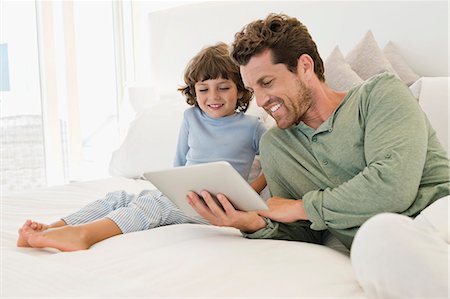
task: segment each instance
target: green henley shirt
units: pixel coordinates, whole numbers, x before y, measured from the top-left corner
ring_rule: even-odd
[[[351,89],[331,116],[316,130],[302,123],[284,130],[274,127],[263,136],[260,147],[261,162],[271,195],[290,199],[303,200],[311,229],[315,231],[328,230],[349,248],[357,230],[369,217],[382,212],[392,212],[414,217],[422,210],[436,200],[450,193],[449,160],[426,116],[409,90],[402,82],[392,75],[384,73],[373,77],[361,85]],[[268,238],[307,241],[312,240],[302,240],[304,234],[298,234],[297,230],[310,229],[303,221],[287,224],[279,223],[267,219],[267,226],[252,234],[243,234],[249,238]]]

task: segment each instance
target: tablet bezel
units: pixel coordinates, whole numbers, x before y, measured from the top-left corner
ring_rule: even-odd
[[[167,197],[181,210],[188,216],[198,216],[197,212],[187,203],[186,196],[190,190],[200,194],[202,190],[207,190],[214,196],[220,193],[224,194],[230,201],[236,209],[243,211],[268,210],[266,202],[260,196],[238,172],[227,161],[218,161],[186,166],[174,167],[169,169],[147,172],[143,174],[144,178],[149,181],[162,193]]]

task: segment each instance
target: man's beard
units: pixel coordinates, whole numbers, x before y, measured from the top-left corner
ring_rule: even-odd
[[[305,114],[311,107],[313,102],[312,99],[312,93],[310,89],[300,80],[298,80],[298,88],[296,93],[292,101],[287,101],[280,99],[285,107],[283,107],[288,113],[282,118],[278,119],[274,117],[278,127],[281,129],[286,129],[295,125],[299,124],[303,119]]]

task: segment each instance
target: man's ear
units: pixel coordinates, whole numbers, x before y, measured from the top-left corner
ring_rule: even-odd
[[[302,75],[306,80],[310,80],[314,74],[314,62],[312,58],[307,54],[302,54],[298,59],[297,71],[299,75]]]

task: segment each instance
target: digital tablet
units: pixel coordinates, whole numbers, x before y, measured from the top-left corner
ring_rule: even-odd
[[[213,195],[220,193],[224,194],[230,201],[236,209],[243,211],[264,210],[268,209],[267,204],[239,173],[228,163],[228,162],[220,161],[187,166],[176,167],[169,169],[147,172],[142,175],[149,181],[162,193],[178,206],[185,213],[190,216],[198,216],[197,212],[187,203],[186,197],[189,191],[193,191],[200,195],[201,191],[206,190]]]

